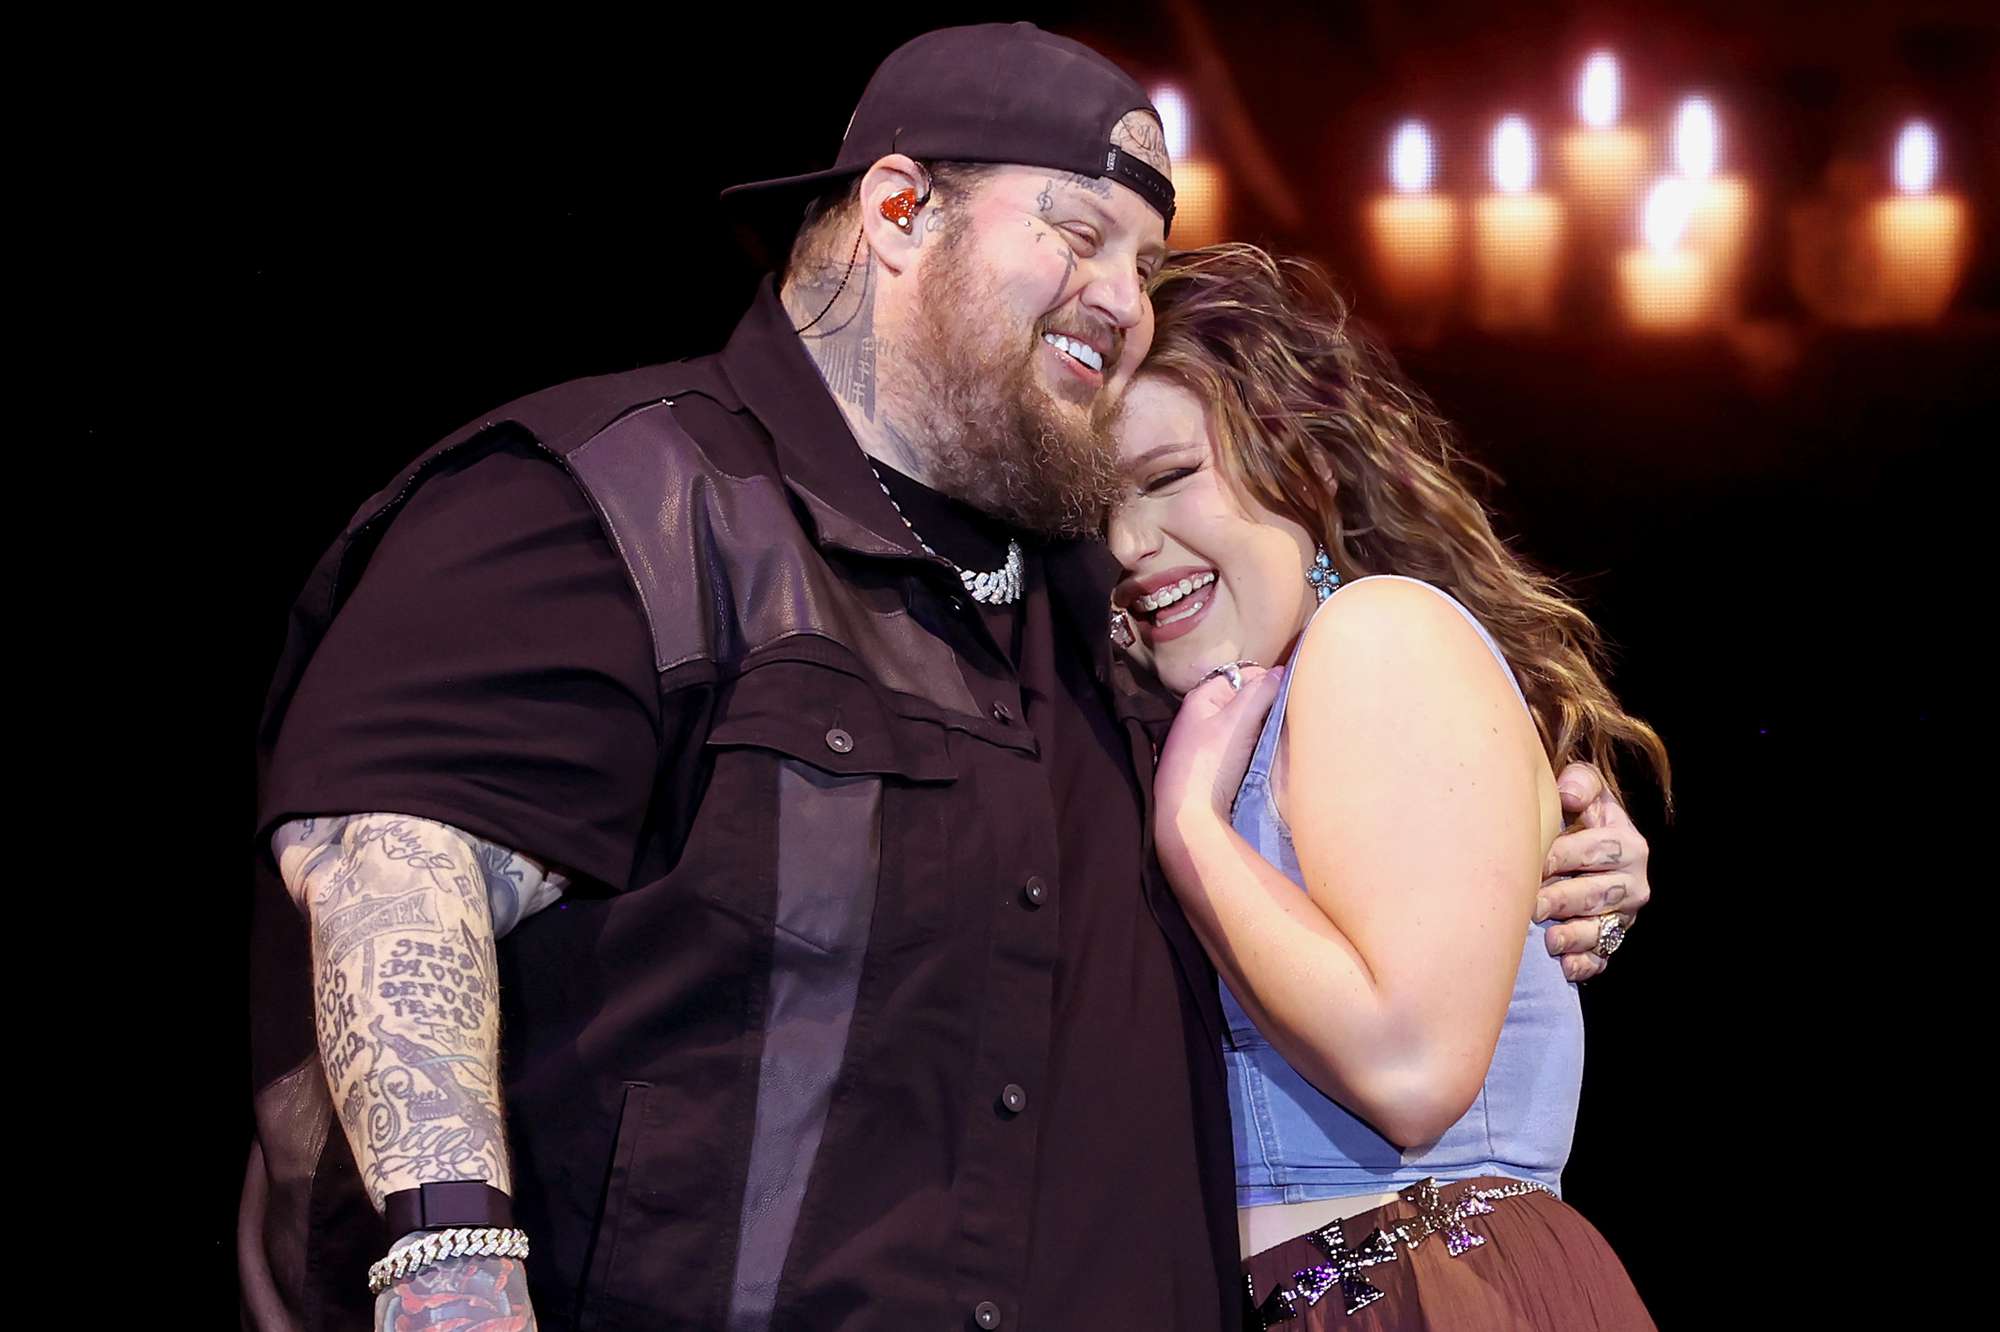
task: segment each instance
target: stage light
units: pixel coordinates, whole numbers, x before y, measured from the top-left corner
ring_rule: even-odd
[[[1670,177],[1658,181],[1648,195],[1643,211],[1642,228],[1645,245],[1621,256],[1619,267],[1621,292],[1628,319],[1641,331],[1658,333],[1691,331],[1707,321],[1712,309],[1712,275],[1707,257],[1682,247],[1695,209],[1697,186],[1685,179]]]
[[[1610,253],[1630,239],[1627,229],[1636,206],[1650,151],[1649,138],[1634,127],[1618,124],[1623,100],[1622,78],[1618,61],[1611,52],[1599,50],[1588,56],[1577,84],[1577,109],[1581,125],[1565,131],[1557,141],[1557,155],[1566,192],[1578,211],[1589,267],[1608,264]]]
[[[1617,123],[1621,97],[1620,70],[1615,56],[1605,51],[1598,51],[1587,59],[1579,82],[1578,103],[1579,115],[1586,126],[1595,129],[1608,129]]]
[[[1160,116],[1170,160],[1176,195],[1176,211],[1169,242],[1175,248],[1196,248],[1226,239],[1229,223],[1229,182],[1220,165],[1194,150],[1193,113],[1187,97],[1174,85],[1160,85],[1152,90],[1151,99]]]
[[[1414,120],[1401,123],[1391,138],[1388,166],[1393,192],[1378,194],[1370,202],[1368,212],[1376,275],[1387,305],[1409,336],[1426,341],[1439,331],[1455,286],[1459,252],[1457,203],[1431,192],[1437,174],[1433,139],[1425,125]]]
[[[1563,222],[1562,209],[1552,196],[1534,191],[1535,155],[1533,134],[1523,117],[1509,115],[1498,124],[1491,143],[1491,171],[1496,191],[1476,199],[1473,209],[1474,268],[1473,317],[1481,326],[1492,330],[1543,329],[1553,324]]]
[[[1936,134],[1929,125],[1921,121],[1913,121],[1906,125],[1898,136],[1894,158],[1894,173],[1897,186],[1904,194],[1919,195],[1928,193],[1934,185],[1938,169],[1939,153]]]
[[[1162,85],[1152,92],[1151,99],[1155,109],[1159,114],[1169,156],[1176,163],[1189,154],[1191,139],[1188,106],[1182,93],[1173,85]]]
[[[1493,137],[1491,157],[1493,181],[1503,194],[1516,195],[1526,194],[1533,182],[1535,161],[1533,136],[1525,120],[1518,116],[1507,116],[1500,122]]]
[[[1893,178],[1899,194],[1874,205],[1871,218],[1879,282],[1879,320],[1888,323],[1924,323],[1936,320],[1948,306],[1961,278],[1969,245],[1968,209],[1961,198],[1934,192],[1942,159],[1937,133],[1924,121],[1914,120],[1903,126],[1894,145]]]
[[[1719,170],[1721,156],[1719,115],[1713,103],[1703,96],[1685,98],[1677,109],[1673,138],[1675,164],[1690,186],[1687,247],[1706,258],[1718,310],[1727,311],[1734,307],[1751,205],[1749,186],[1742,177]]]
[[[1400,126],[1392,140],[1390,158],[1390,175],[1395,187],[1402,193],[1421,193],[1429,189],[1435,177],[1435,156],[1433,142],[1427,129],[1420,122],[1410,121]]]

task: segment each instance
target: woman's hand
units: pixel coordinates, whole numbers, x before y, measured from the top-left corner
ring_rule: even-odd
[[[1155,835],[1162,846],[1173,847],[1194,830],[1209,824],[1227,824],[1234,798],[1253,754],[1266,718],[1279,693],[1284,671],[1249,665],[1240,669],[1241,691],[1219,676],[1205,680],[1185,696],[1162,751],[1155,777]]]

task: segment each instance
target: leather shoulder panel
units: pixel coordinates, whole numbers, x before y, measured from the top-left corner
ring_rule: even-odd
[[[958,713],[978,712],[953,650],[910,616],[905,599],[906,568],[821,548],[807,529],[776,466],[732,473],[679,424],[668,401],[630,409],[588,439],[568,447],[564,460],[600,514],[610,539],[627,564],[650,624],[658,669],[663,673],[706,661],[731,675],[762,654],[778,653],[858,668],[886,687]]]

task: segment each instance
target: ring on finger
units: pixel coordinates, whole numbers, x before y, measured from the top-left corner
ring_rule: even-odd
[[[1608,959],[1621,947],[1629,928],[1618,911],[1610,911],[1599,916],[1597,941],[1591,951],[1601,958]]]
[[[1242,684],[1241,669],[1246,666],[1254,666],[1259,663],[1248,660],[1237,660],[1224,663],[1210,670],[1203,677],[1203,681],[1220,676],[1226,678],[1233,691],[1240,691]]]

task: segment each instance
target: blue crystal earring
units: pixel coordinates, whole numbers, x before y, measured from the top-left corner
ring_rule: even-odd
[[[1317,547],[1313,560],[1306,569],[1305,577],[1314,590],[1318,602],[1323,603],[1340,585],[1342,580],[1338,572],[1332,567],[1330,559],[1323,547]]]

